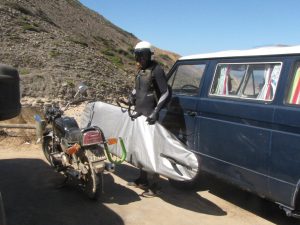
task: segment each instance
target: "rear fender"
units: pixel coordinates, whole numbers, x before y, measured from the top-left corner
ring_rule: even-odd
[[[89,149],[85,149],[85,155],[88,161],[92,167],[93,169],[96,173],[102,173],[105,167],[105,161],[106,157],[104,151],[102,150],[104,149],[99,146],[96,147],[92,148],[90,147]]]

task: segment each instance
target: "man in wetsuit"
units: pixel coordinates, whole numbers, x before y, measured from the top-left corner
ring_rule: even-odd
[[[168,91],[168,87],[166,77],[164,71],[161,67],[157,62],[153,60],[153,55],[154,53],[152,45],[149,42],[143,41],[137,44],[134,49],[135,59],[137,63],[138,67],[138,72],[136,76],[135,83],[135,88],[129,97],[131,104],[135,105],[135,109],[136,113],[134,116],[136,118],[142,115],[147,117],[146,121],[149,125],[153,125],[158,119],[159,112],[169,99],[170,92]],[[141,196],[147,197],[151,197],[156,195],[157,191],[157,183],[159,178],[159,174],[151,174],[141,169],[140,171],[140,175],[137,179],[132,182],[129,182],[128,185],[133,186],[141,187],[147,189]]]

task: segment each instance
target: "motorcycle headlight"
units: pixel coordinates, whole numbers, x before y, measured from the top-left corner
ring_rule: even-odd
[[[100,132],[96,130],[91,130],[93,131],[88,131],[83,134],[82,139],[82,146],[86,146],[90,145],[99,144],[103,143],[103,139],[101,134]]]

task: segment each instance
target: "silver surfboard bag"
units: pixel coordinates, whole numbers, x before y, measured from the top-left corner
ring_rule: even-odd
[[[127,150],[127,154],[126,161],[131,164],[148,172],[157,173],[170,179],[181,181],[193,179],[196,175],[199,168],[198,161],[196,155],[190,150],[158,122],[153,125],[148,125],[146,121],[146,117],[141,116],[132,121],[128,114],[127,110],[117,106],[101,102],[93,102],[86,105],[81,118],[81,127],[94,126],[99,126],[102,130],[106,138],[115,137],[122,137]],[[112,145],[110,148],[113,155],[122,156],[122,151],[120,145]]]

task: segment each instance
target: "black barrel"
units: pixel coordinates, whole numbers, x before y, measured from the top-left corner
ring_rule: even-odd
[[[20,82],[19,75],[18,71],[14,68],[3,64],[0,64],[0,121],[3,120],[10,119],[16,116],[20,113],[21,109],[20,98]]]

